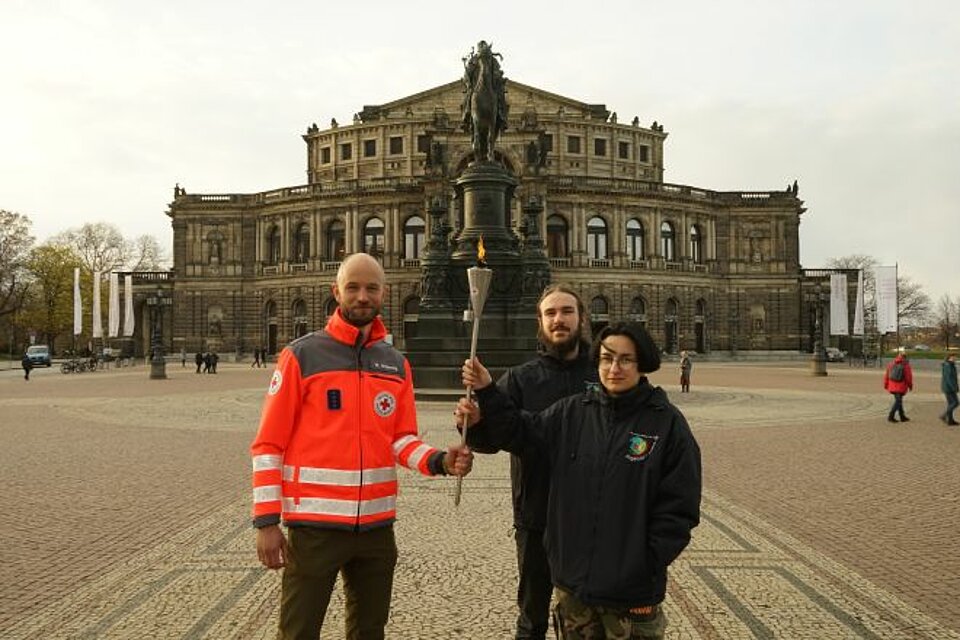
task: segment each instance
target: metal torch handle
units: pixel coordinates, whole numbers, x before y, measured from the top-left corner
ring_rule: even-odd
[[[471,363],[475,359],[479,334],[480,316],[475,313],[473,319],[470,358]],[[458,507],[461,499],[463,476],[457,476],[454,500],[455,507]],[[461,428],[461,445],[466,445],[467,435],[467,418],[465,415]],[[466,388],[466,398],[472,398],[473,390],[472,385]]]

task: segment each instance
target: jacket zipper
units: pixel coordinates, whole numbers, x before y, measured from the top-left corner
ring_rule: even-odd
[[[363,459],[363,446],[362,433],[363,413],[362,406],[366,399],[363,396],[364,389],[361,351],[363,347],[362,344],[358,346],[356,353],[356,358],[358,377],[358,391],[357,395],[358,399],[357,416],[358,443],[359,455],[359,479],[357,493],[357,507],[355,524],[354,528],[358,533],[360,529],[361,507],[361,503],[364,474]]]

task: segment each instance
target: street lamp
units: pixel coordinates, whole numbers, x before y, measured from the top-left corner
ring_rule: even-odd
[[[163,332],[163,307],[171,306],[173,302],[172,298],[164,296],[162,289],[158,287],[155,294],[148,296],[146,301],[151,313],[151,360],[150,379],[166,379],[162,330]]]

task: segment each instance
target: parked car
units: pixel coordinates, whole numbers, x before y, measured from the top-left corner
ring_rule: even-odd
[[[925,344],[916,344],[913,348],[914,351],[919,351],[924,352],[929,351],[931,350],[930,346],[929,346]]]
[[[49,346],[45,345],[35,345],[28,347],[26,354],[34,367],[41,366],[50,367],[52,363]]]
[[[828,362],[843,362],[845,359],[846,353],[838,348],[834,347],[826,347],[826,358]]]

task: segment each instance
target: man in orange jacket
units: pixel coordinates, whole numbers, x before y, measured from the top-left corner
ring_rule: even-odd
[[[387,332],[379,317],[385,283],[383,268],[368,254],[353,254],[343,261],[332,289],[339,306],[324,329],[295,340],[281,352],[267,392],[258,433],[251,447],[253,462],[254,521],[258,558],[270,569],[283,568],[279,638],[318,638],[337,574],[342,574],[346,599],[346,637],[351,640],[383,639],[388,615],[397,552],[392,525],[396,517],[397,463],[426,475],[466,475],[472,467],[472,454],[466,446],[451,446],[445,453],[422,442],[418,437],[411,370],[406,358],[383,340]],[[281,518],[288,529],[288,540],[279,527]]]

